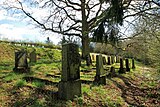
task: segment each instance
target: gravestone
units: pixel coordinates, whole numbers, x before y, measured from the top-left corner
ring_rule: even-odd
[[[133,59],[132,57],[132,69],[135,69],[134,57]]]
[[[111,63],[114,64],[115,62],[115,56],[113,54],[111,57]]]
[[[120,63],[120,57],[118,56],[116,56],[116,63]]]
[[[92,54],[92,61],[95,61],[94,54]]]
[[[108,58],[108,63],[106,64],[111,65],[111,57],[110,56],[106,57]]]
[[[109,77],[115,77],[116,76],[115,67],[112,66],[110,70]]]
[[[15,66],[13,70],[13,71],[18,72],[29,72],[30,69],[29,68],[27,60],[27,51],[23,50],[16,52],[15,53]]]
[[[31,63],[35,63],[37,61],[36,54],[36,50],[35,49],[30,53],[30,57],[29,58]]]
[[[89,55],[87,55],[86,60],[86,65],[88,66],[92,65],[92,63],[91,56]]]
[[[128,71],[130,71],[129,64],[129,59],[127,57],[125,60],[126,67],[126,71],[130,72]]]
[[[94,81],[99,84],[104,84],[105,86],[106,82],[106,73],[103,67],[102,55],[97,55],[96,58],[96,73],[95,80]]]
[[[120,67],[118,72],[121,73],[125,73],[124,65],[123,60],[124,59],[120,58]]]
[[[103,65],[106,65],[107,64],[105,56],[101,57],[103,58]]]
[[[64,44],[62,47],[62,66],[61,81],[59,82],[58,89],[58,95],[60,99],[65,100],[71,100],[76,96],[80,96],[81,94],[81,89],[80,72],[80,56],[78,50],[78,45],[76,45],[72,43],[67,43],[69,44]]]

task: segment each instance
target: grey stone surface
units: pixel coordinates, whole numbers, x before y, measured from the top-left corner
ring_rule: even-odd
[[[124,65],[123,60],[123,58],[120,58],[120,67],[118,72],[121,73],[125,73]]]
[[[103,57],[103,65],[106,65],[107,63],[106,59],[103,55],[102,59]]]
[[[114,64],[115,62],[115,56],[113,54],[111,57],[111,63]]]
[[[132,58],[132,69],[133,69],[137,68],[135,66],[134,58]]]
[[[111,65],[111,57],[110,56],[106,57],[108,58],[108,63],[106,64]]]
[[[33,62],[34,64],[37,60],[36,55],[36,50],[35,49],[30,53],[30,57],[29,57],[31,64]]]
[[[125,59],[126,71],[130,72],[128,71],[130,71],[129,63],[129,59],[127,58]]]
[[[80,56],[78,50],[78,46],[72,43],[68,43],[70,44],[64,44],[62,48],[62,74],[61,79],[62,81],[66,81],[80,79],[80,68],[79,70],[80,64]]]
[[[97,55],[96,58],[96,76],[99,76],[106,75],[105,72],[104,68],[103,67],[102,55]]]
[[[15,53],[15,68],[12,70],[16,71],[23,72],[28,72],[29,70],[29,68],[27,60],[27,51],[23,50],[16,52]]]
[[[61,81],[59,82],[58,89],[58,95],[60,99],[65,100],[71,100],[76,96],[80,96],[81,94],[81,89],[80,72],[80,56],[78,50],[78,46],[72,43],[68,43],[70,44],[64,44],[62,47],[62,70]]]
[[[97,55],[96,58],[96,75],[94,81],[95,82],[98,84],[106,84],[106,72],[103,67],[103,64],[102,55]]]
[[[58,91],[59,95],[58,93],[60,99],[65,100],[72,100],[72,99],[76,97],[74,96],[81,96],[81,82],[78,78],[78,80],[71,81],[67,81],[63,82],[65,81],[60,81],[58,86],[59,92]]]

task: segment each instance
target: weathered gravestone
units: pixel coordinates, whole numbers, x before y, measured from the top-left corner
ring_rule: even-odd
[[[27,60],[27,51],[23,50],[20,51],[16,52],[15,53],[15,69],[14,67],[13,71],[18,72],[29,72],[30,71]]]
[[[106,65],[107,63],[105,56],[101,57],[103,58],[103,65]]]
[[[87,55],[86,60],[86,65],[88,66],[92,65],[92,63],[91,56],[89,55]]]
[[[116,76],[115,67],[112,66],[110,69],[109,77],[115,77]]]
[[[80,68],[79,70],[80,64],[80,56],[78,50],[78,46],[72,43],[68,43],[70,44],[64,44],[62,47],[62,70],[61,81],[59,83],[58,88],[59,94],[58,94],[60,99],[65,100],[71,100],[76,96],[80,96],[81,94],[81,89],[80,72]]]
[[[103,67],[102,55],[97,55],[96,58],[96,73],[95,80],[94,81],[99,84],[104,84],[105,86],[106,82],[106,73]]]
[[[121,73],[125,73],[124,65],[123,60],[124,59],[120,58],[120,67],[118,72]]]
[[[116,63],[120,63],[120,57],[118,56],[116,56]]]
[[[125,59],[126,71],[130,72],[128,71],[130,71],[129,64],[129,59],[127,58]]]
[[[36,54],[36,50],[35,49],[30,53],[30,57],[29,58],[31,63],[35,63],[37,61]]]
[[[95,61],[94,54],[92,54],[92,61]]]
[[[110,56],[106,57],[108,58],[108,63],[106,64],[111,65],[111,57]]]
[[[115,62],[115,56],[113,54],[111,57],[111,63],[114,64]]]
[[[135,69],[134,57],[133,59],[132,57],[132,69]]]

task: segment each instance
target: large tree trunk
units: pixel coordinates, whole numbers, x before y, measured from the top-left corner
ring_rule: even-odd
[[[89,43],[90,43],[88,35],[82,38],[82,59],[85,59],[86,61],[86,65],[89,66],[91,65],[91,61],[90,52]]]
[[[88,31],[88,27],[87,18],[85,10],[85,4],[86,0],[82,0],[81,3],[82,18],[82,59],[85,59],[88,66],[91,64],[90,56],[89,52],[90,54],[89,43],[90,43],[88,34],[89,32]]]

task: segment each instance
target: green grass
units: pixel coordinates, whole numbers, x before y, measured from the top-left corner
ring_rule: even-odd
[[[16,82],[16,87],[20,88],[21,87],[25,86],[27,83],[25,80],[21,79],[20,80]]]
[[[45,83],[38,81],[34,80],[36,81],[32,81],[32,86],[39,88],[43,88],[45,85]]]

